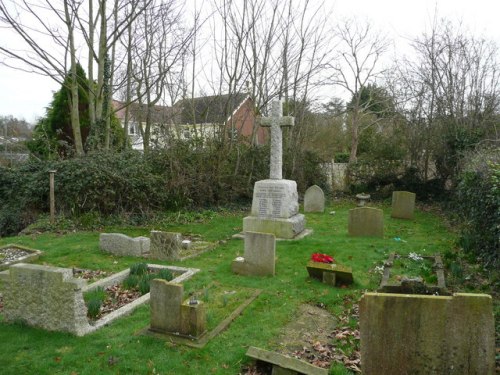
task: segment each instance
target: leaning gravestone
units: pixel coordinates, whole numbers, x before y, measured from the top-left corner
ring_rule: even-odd
[[[493,375],[495,371],[495,333],[492,300],[491,296],[483,294],[475,294],[457,293],[452,296],[441,296],[377,293],[364,293],[359,305],[360,315],[360,340],[363,374],[369,375],[392,374],[476,374]]]
[[[139,237],[133,238],[120,233],[101,233],[99,239],[99,245],[101,250],[119,256],[128,256],[147,257],[150,250],[150,240],[146,237]]]
[[[274,276],[275,272],[275,234],[250,232],[246,232],[244,240],[244,256],[235,259],[232,264],[232,269],[234,273],[245,275],[252,275],[261,276],[270,275]]]
[[[349,210],[348,225],[348,232],[350,236],[370,236],[383,237],[383,210],[370,207],[361,207]]]
[[[249,232],[273,233],[278,238],[292,239],[302,234],[305,228],[305,216],[299,213],[297,186],[295,181],[282,179],[282,127],[294,125],[294,118],[289,116],[282,117],[282,102],[279,100],[272,103],[272,116],[261,118],[261,126],[270,127],[271,137],[270,178],[265,180],[257,181],[254,186],[251,214],[243,219],[243,232]]]
[[[394,191],[392,195],[392,208],[391,217],[395,218],[408,219],[413,219],[414,214],[415,202],[416,194],[411,192],[403,191]]]
[[[318,185],[313,185],[306,190],[304,197],[304,212],[324,212],[325,202],[325,196],[323,191]]]
[[[175,261],[180,259],[179,253],[181,249],[182,245],[182,238],[180,233],[171,232],[155,231],[151,231],[150,236],[150,258],[158,260]]]

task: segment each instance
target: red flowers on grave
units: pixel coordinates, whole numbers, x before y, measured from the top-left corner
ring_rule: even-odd
[[[327,263],[331,264],[336,262],[334,258],[333,257],[326,254],[317,253],[313,253],[311,256],[311,260],[314,262]]]

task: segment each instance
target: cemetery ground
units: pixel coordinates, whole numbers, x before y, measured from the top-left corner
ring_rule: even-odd
[[[307,227],[314,230],[312,235],[296,241],[277,241],[276,246],[276,277],[248,277],[232,274],[231,261],[243,252],[243,241],[230,237],[242,230],[242,219],[249,210],[224,210],[173,214],[149,227],[102,227],[94,231],[55,230],[44,232],[33,229],[26,235],[0,239],[0,246],[13,243],[44,251],[34,263],[63,267],[118,272],[142,260],[134,257],[118,257],[99,251],[99,232],[123,233],[132,236],[148,236],[151,229],[200,235],[203,240],[218,243],[214,249],[195,258],[176,262],[148,261],[158,264],[197,268],[202,270],[183,283],[186,296],[192,292],[209,303],[222,303],[220,295],[203,291],[214,287],[227,292],[230,300],[233,291],[261,290],[260,294],[227,329],[212,339],[202,348],[193,348],[162,339],[138,334],[150,324],[149,304],[142,305],[132,313],[84,337],[32,328],[19,323],[6,324],[0,311],[0,361],[2,374],[218,374],[257,373],[245,353],[250,346],[281,352],[317,362],[332,361],[331,374],[348,374],[358,368],[357,302],[364,291],[375,291],[380,283],[382,265],[390,253],[430,255],[441,252],[446,266],[446,281],[451,290],[493,294],[494,299],[497,343],[498,348],[500,307],[498,300],[498,275],[486,274],[456,249],[456,234],[439,211],[428,207],[418,206],[413,221],[390,218],[390,203],[370,204],[384,210],[384,237],[349,237],[347,233],[348,210],[356,206],[353,201],[338,201],[326,208],[325,213],[306,213]],[[313,253],[323,253],[333,256],[337,263],[353,267],[354,284],[335,288],[308,277],[306,265]],[[209,328],[224,317],[207,315]]]

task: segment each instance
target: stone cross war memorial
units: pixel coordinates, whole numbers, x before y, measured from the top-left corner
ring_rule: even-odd
[[[247,231],[267,233],[272,233],[278,238],[291,239],[299,237],[305,233],[305,216],[299,213],[297,186],[295,181],[282,179],[282,150],[283,144],[282,127],[290,127],[294,125],[294,118],[290,116],[282,116],[282,100],[272,102],[271,116],[261,118],[261,126],[270,127],[271,137],[270,174],[269,179],[257,181],[254,186],[251,214],[243,219],[243,232]]]

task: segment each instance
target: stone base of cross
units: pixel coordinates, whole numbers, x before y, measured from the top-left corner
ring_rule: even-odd
[[[294,117],[282,115],[282,100],[277,100],[272,102],[271,113],[271,117],[262,117],[259,124],[263,127],[269,127],[271,134],[271,145],[270,168],[270,179],[282,179],[282,127],[290,127],[294,125]]]

